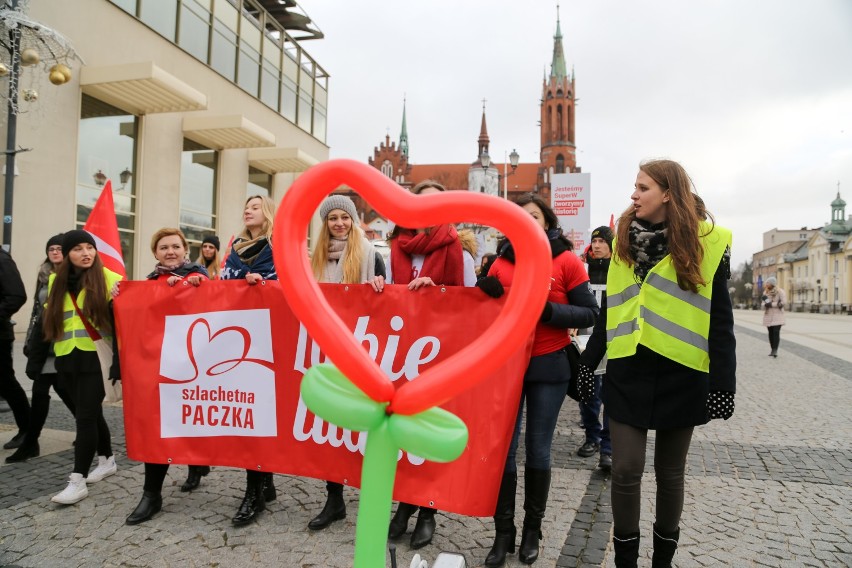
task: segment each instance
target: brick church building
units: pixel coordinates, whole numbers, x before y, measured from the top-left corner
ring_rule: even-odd
[[[538,192],[546,199],[550,199],[550,179],[554,173],[580,172],[576,162],[575,117],[575,79],[573,71],[568,73],[563,47],[560,22],[558,15],[549,76],[545,76],[542,83],[540,133],[541,139],[540,160],[535,163],[519,163],[507,172],[511,175],[503,176],[503,164],[491,161],[485,107],[483,110],[476,157],[472,162],[455,164],[413,164],[409,149],[405,104],[403,110],[401,133],[398,142],[392,142],[388,134],[367,162],[404,187],[411,187],[426,179],[438,181],[449,190],[476,191],[513,199],[522,193]],[[379,215],[356,194],[351,194],[363,216],[364,225],[372,225]]]

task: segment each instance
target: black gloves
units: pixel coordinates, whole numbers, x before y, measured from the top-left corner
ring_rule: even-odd
[[[500,298],[504,293],[504,288],[500,281],[495,276],[486,276],[478,279],[475,285],[487,295],[493,298]]]
[[[553,310],[551,302],[547,301],[543,309],[540,319],[540,321],[545,322],[551,319],[553,314]]]
[[[733,416],[735,404],[735,393],[727,391],[711,391],[707,403],[708,414],[710,419],[722,419],[726,420]]]
[[[595,381],[594,370],[581,363],[578,366],[578,372],[577,383],[579,398],[581,402],[586,403],[590,402],[594,398],[595,390]]]

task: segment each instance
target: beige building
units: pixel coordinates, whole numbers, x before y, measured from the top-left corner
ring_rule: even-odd
[[[283,5],[273,0],[29,0],[27,17],[63,35],[79,57],[68,57],[39,43],[30,29],[23,36],[21,47],[40,50],[41,63],[21,68],[16,146],[32,150],[16,154],[11,249],[29,291],[34,287],[37,267],[45,259],[44,246],[50,235],[83,225],[107,177],[111,179],[128,278],[143,278],[154,264],[149,246],[151,235],[161,227],[180,226],[191,240],[193,258],[204,235],[219,234],[223,250],[231,236],[239,231],[246,196],[266,193],[278,202],[300,171],[327,158],[326,131],[328,76],[319,63],[313,60],[303,45],[323,35],[294,2]],[[56,86],[49,79],[50,67],[62,62],[72,69],[69,82]],[[0,79],[0,90],[8,92],[8,79]],[[4,63],[11,69],[8,52],[3,52]]]
[[[761,284],[769,277],[777,277],[779,287],[786,291],[791,310],[799,311],[852,313],[852,220],[845,216],[845,201],[838,195],[831,203],[832,216],[831,222],[817,230],[780,231],[775,229],[764,234],[764,243],[780,242],[753,255],[754,300],[759,302]]]

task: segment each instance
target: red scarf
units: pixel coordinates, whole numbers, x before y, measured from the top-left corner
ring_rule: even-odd
[[[412,255],[422,255],[426,257],[418,277],[429,276],[436,285],[464,286],[464,270],[462,248],[456,229],[450,225],[445,224],[431,227],[429,232],[420,233],[407,229],[402,229],[399,235],[391,241],[391,270],[394,284],[408,284],[412,279]]]

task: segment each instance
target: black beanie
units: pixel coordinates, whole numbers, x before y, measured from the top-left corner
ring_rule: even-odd
[[[601,226],[595,229],[594,229],[591,235],[592,239],[596,238],[600,238],[605,240],[611,252],[612,252],[612,246],[613,234],[611,229],[607,226]]]
[[[52,236],[47,242],[45,249],[45,253],[47,254],[50,247],[60,245],[58,246],[63,246],[63,237],[64,237],[63,233],[59,233],[59,234]]]
[[[95,240],[89,232],[82,230],[72,230],[65,233],[62,238],[62,242],[63,254],[67,256],[70,251],[76,246],[82,243],[86,243],[90,244],[97,249],[97,246]]]
[[[212,244],[218,252],[220,249],[220,241],[217,235],[209,235],[204,237],[202,241],[202,245],[208,243]]]

